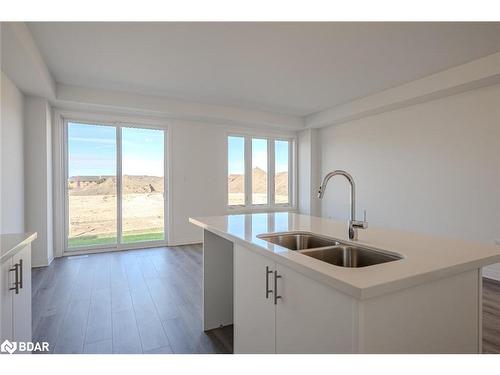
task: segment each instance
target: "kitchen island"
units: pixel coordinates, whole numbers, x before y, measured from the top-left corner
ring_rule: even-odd
[[[481,267],[500,261],[500,247],[388,229],[369,228],[361,232],[357,241],[348,240],[347,223],[293,213],[282,212],[191,218],[190,222],[204,229],[203,260],[203,297],[204,329],[208,330],[234,323],[234,353],[481,353]],[[336,240],[344,244],[355,244],[399,256],[394,261],[357,268],[341,267],[270,242],[260,236],[280,232],[309,233]]]

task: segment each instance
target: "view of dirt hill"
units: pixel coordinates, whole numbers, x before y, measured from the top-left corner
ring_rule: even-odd
[[[69,178],[69,194],[74,196],[97,195],[111,195],[116,194],[116,177],[112,176],[77,176]],[[154,176],[135,176],[125,175],[122,182],[124,194],[143,193],[163,193],[164,189],[163,178]],[[259,168],[253,168],[252,175],[253,191],[256,193],[265,193],[267,184],[267,173],[263,170]],[[229,188],[229,193],[244,193],[244,176],[239,174],[232,174],[228,176]],[[280,172],[276,174],[276,195],[288,195],[288,172]]]
[[[267,183],[267,173],[259,168],[254,168],[252,172],[252,177],[253,191],[256,193],[266,193]],[[244,176],[240,174],[232,174],[228,176],[229,189],[229,193],[244,193]],[[288,172],[280,172],[276,174],[276,179],[275,183],[277,195],[288,195]]]
[[[75,196],[98,195],[112,195],[116,194],[116,177],[108,176],[77,176],[69,178],[69,194]],[[164,190],[163,177],[149,176],[136,176],[124,175],[122,181],[124,194],[143,193],[163,193]]]

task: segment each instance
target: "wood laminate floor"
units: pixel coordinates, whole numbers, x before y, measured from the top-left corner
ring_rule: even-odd
[[[82,256],[58,258],[48,267],[33,269],[32,313],[33,341],[48,341],[52,353],[232,353],[232,327],[226,327],[205,333],[202,329],[202,262],[201,245],[104,253]]]
[[[193,245],[106,253],[84,256],[57,258],[49,267],[33,269],[33,341],[48,341],[52,353],[231,353],[233,346],[233,330],[231,326],[218,329],[205,333],[202,329],[202,254],[200,245]],[[483,284],[483,353],[500,353],[500,282],[484,279]]]
[[[483,353],[496,354],[500,354],[500,282],[484,278],[483,281]]]

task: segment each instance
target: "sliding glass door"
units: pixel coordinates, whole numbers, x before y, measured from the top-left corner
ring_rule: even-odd
[[[67,198],[67,231],[67,250],[83,250],[93,248],[119,248],[138,247],[142,244],[164,243],[166,238],[165,233],[165,131],[161,129],[113,125],[95,124],[68,121],[66,125],[67,155],[67,182],[66,186]]]
[[[122,239],[124,243],[160,240],[164,240],[164,131],[155,129],[129,128],[123,127],[122,132]]]
[[[67,185],[68,199],[68,247],[83,247],[97,245],[108,245],[117,243],[117,171],[116,158],[117,152],[116,127],[74,123],[68,123],[68,181]]]

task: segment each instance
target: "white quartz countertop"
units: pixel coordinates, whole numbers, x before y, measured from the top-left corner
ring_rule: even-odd
[[[33,233],[26,233],[4,234],[0,235],[0,263],[2,263],[16,254],[20,250],[22,249],[37,238],[37,233],[35,232]]]
[[[404,259],[361,268],[348,268],[335,266],[257,238],[261,234],[275,232],[304,231],[334,238],[344,242],[350,242],[347,233],[347,222],[338,221],[293,213],[281,212],[279,213],[262,213],[193,218],[189,219],[191,223],[229,240],[244,245],[261,254],[272,258],[316,280],[327,284],[358,299],[364,299],[373,297],[473,269],[477,269],[490,264],[500,262],[500,245],[490,245],[396,230],[370,227],[364,230],[359,230],[358,244],[400,254]]]

